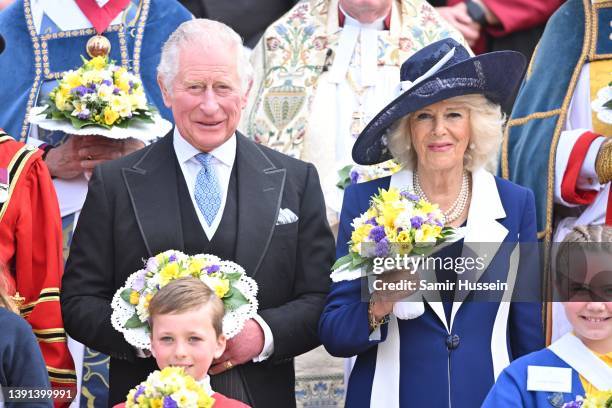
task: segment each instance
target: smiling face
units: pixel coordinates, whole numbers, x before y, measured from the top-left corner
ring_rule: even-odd
[[[212,322],[210,306],[204,305],[196,309],[176,314],[160,314],[153,317],[151,340],[151,350],[160,369],[170,366],[184,367],[187,374],[198,380],[203,379],[206,375],[213,359],[220,357],[225,349],[226,340],[223,335],[217,336]]]
[[[174,119],[180,133],[191,145],[204,152],[209,152],[227,141],[234,133],[239,123],[242,109],[246,106],[248,91],[242,92],[240,78],[236,67],[237,59],[235,46],[226,46],[210,47],[191,44],[187,47],[181,47],[179,54],[178,71],[170,89],[166,88],[162,79],[158,78],[165,105],[172,110]]]
[[[584,246],[590,244],[585,244],[572,252],[569,261],[569,276],[565,288],[569,302],[563,302],[568,320],[574,328],[574,333],[592,350],[602,353],[612,352],[612,266],[610,253],[603,251],[597,251],[583,250]]]
[[[604,354],[612,352],[612,302],[564,302],[566,315],[574,330],[575,335],[580,338],[587,347],[594,351]]]
[[[445,100],[428,106],[412,113],[409,118],[409,123],[412,145],[416,152],[419,170],[440,171],[446,171],[463,168],[464,155],[470,140],[471,131],[470,112],[468,108],[454,101]]]

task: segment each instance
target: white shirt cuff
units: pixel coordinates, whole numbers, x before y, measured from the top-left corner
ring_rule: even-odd
[[[556,151],[555,170],[555,177],[554,188],[555,202],[564,206],[573,207],[578,205],[569,203],[562,198],[561,191],[561,186],[565,172],[569,163],[569,157],[573,148],[578,140],[587,129],[572,129],[574,130],[563,131],[560,136]],[[578,187],[582,189],[596,190],[600,189],[594,169],[594,158],[596,158],[597,151],[592,155],[593,149],[596,145],[598,150],[600,145],[605,139],[602,137],[593,141],[585,158],[578,180]],[[586,187],[588,185],[589,171],[594,175],[593,180],[596,186]],[[593,157],[593,162],[589,163],[590,158]]]
[[[255,315],[254,320],[259,324],[263,331],[264,335],[264,344],[262,352],[256,357],[252,361],[256,363],[264,361],[272,355],[274,351],[274,347],[273,336],[270,328],[260,315]]]

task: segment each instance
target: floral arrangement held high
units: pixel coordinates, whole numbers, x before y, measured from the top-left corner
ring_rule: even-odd
[[[372,269],[372,264],[375,257],[382,258],[392,257],[396,255],[430,255],[439,244],[455,233],[455,229],[448,227],[444,227],[444,216],[436,204],[432,204],[407,191],[402,191],[392,187],[387,190],[379,189],[379,193],[371,198],[371,204],[368,210],[352,221],[353,230],[349,244],[349,253],[336,261],[332,268],[333,271],[349,268],[353,270],[365,266],[369,273]]]
[[[612,408],[612,389],[607,391],[597,391],[593,393],[585,395],[587,397],[578,396],[575,401],[570,402],[564,404],[562,408]]]
[[[112,61],[106,56],[97,56],[89,60],[82,57],[83,64],[76,69],[65,72],[55,88],[50,92],[48,104],[44,106],[33,107],[30,111],[29,122],[51,131],[61,131],[68,134],[83,135],[95,135],[118,139],[132,137],[144,140],[151,140],[167,133],[173,125],[162,118],[152,105],[148,104],[143,84],[138,76]]]
[[[207,393],[206,389],[190,376],[185,373],[183,367],[173,367],[169,366],[160,371],[153,371],[147,378],[147,380],[141,383],[129,392],[127,398],[125,405],[126,408],[147,408],[151,407],[168,408],[208,408],[213,407],[215,400]]]
[[[194,277],[199,279],[210,287],[223,302],[225,310],[223,321],[223,331],[226,338],[231,338],[242,330],[245,322],[256,315],[258,304],[256,297],[258,288],[256,282],[246,275],[242,267],[232,261],[223,261],[214,255],[200,254],[189,256],[177,250],[169,250],[148,259],[144,268],[135,272],[128,277],[124,286],[116,292],[111,303],[113,310],[111,321],[114,328],[123,333],[127,341],[134,346],[144,349],[150,349],[150,332],[148,306],[153,296],[163,287],[173,280],[183,277]]]
[[[151,117],[153,108],[147,104],[147,100],[143,86],[139,78],[122,67],[116,65],[105,56],[97,56],[90,60],[83,59],[83,65],[76,70],[72,70],[65,73],[57,86],[49,94],[51,103],[43,113],[49,118],[69,120],[76,129],[86,126],[95,125],[110,129],[111,125],[126,128],[132,120],[153,123]]]

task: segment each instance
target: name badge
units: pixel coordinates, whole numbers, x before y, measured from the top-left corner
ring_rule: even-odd
[[[527,371],[527,391],[534,391],[571,393],[572,389],[572,372],[571,368],[552,367],[544,366],[528,366]]]

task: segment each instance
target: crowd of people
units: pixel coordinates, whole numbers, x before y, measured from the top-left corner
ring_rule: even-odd
[[[612,191],[611,98],[612,6],[600,0],[529,1],[322,0],[246,2],[243,13],[217,2],[162,0],[15,0],[0,15],[0,169],[0,318],[5,333],[0,340],[0,406],[23,406],[186,406],[193,397],[198,407],[296,407],[294,358],[322,345],[333,356],[346,358],[345,407],[571,407],[612,405]],[[154,140],[133,133],[118,139],[111,109],[102,114],[101,134],[81,132],[88,107],[58,103],[58,94],[81,96],[99,91],[85,79],[68,76],[91,58],[91,70],[102,61],[116,63],[111,76],[97,80],[121,110],[119,95],[140,88],[153,108],[149,130],[170,122],[167,133]],[[392,246],[400,254],[442,259],[461,267],[390,267],[381,274],[371,274],[366,257],[386,258]],[[151,403],[152,372],[167,377],[176,368],[197,391],[182,389]],[[49,103],[74,109],[62,130],[35,122],[34,108]],[[241,273],[251,278],[255,312],[240,320],[245,287],[236,282]],[[212,255],[241,267],[225,276],[204,258]],[[127,322],[117,322],[120,302],[135,312]],[[137,345],[122,328],[141,330],[146,341]],[[35,397],[13,392],[28,389],[55,391]],[[66,74],[75,86],[61,89]],[[183,262],[171,250],[193,256]],[[464,266],[467,258],[479,260],[474,268]],[[238,320],[239,331],[226,332]]]

